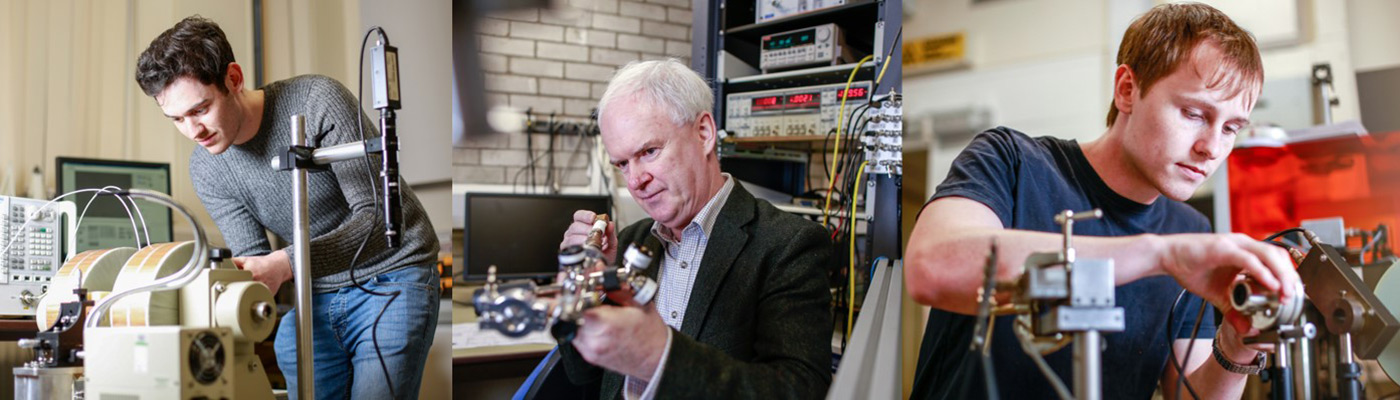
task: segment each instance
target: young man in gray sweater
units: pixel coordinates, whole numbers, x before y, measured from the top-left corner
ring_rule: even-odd
[[[138,60],[136,80],[183,135],[199,144],[190,155],[190,174],[197,193],[236,257],[233,261],[275,292],[292,277],[291,248],[271,249],[265,229],[284,239],[292,236],[291,174],[271,168],[270,161],[291,144],[290,116],[305,115],[308,144],[323,147],[362,140],[358,125],[371,132],[378,129],[361,111],[357,100],[342,84],[323,76],[298,76],[252,90],[244,89],[245,77],[222,30],[212,21],[196,16],[184,19],[154,39]],[[439,309],[438,275],[433,267],[439,248],[435,234],[420,202],[409,187],[402,187],[404,217],[403,242],[399,248],[388,248],[382,237],[383,223],[375,206],[377,171],[365,162],[353,161],[331,164],[329,171],[309,174],[313,322],[315,394],[322,398],[416,398]],[[283,317],[275,339],[277,358],[294,399],[297,384],[294,318]]]

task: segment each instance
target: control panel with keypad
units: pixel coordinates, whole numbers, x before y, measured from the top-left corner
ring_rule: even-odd
[[[20,316],[33,315],[38,297],[46,291],[50,282],[64,261],[73,243],[73,232],[75,221],[75,204],[67,201],[55,202],[46,206],[47,200],[0,196],[0,209],[4,213],[0,220],[0,254],[0,316]]]
[[[761,40],[760,67],[765,73],[784,69],[822,65],[833,65],[839,62],[842,56],[842,42],[839,28],[835,23],[762,36]]]
[[[730,94],[726,96],[726,131],[731,135],[738,138],[780,137],[825,135],[839,123],[850,123],[858,106],[869,103],[872,85],[870,81],[852,82],[849,89],[842,83]],[[842,98],[846,98],[845,117],[839,118]],[[847,127],[843,126],[841,132],[846,133]]]

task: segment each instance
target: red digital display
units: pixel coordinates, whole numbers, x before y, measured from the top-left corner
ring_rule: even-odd
[[[790,108],[820,108],[820,93],[801,93],[787,95],[786,99],[787,107]]]
[[[856,98],[854,99],[865,98],[867,95],[867,88],[852,88],[838,91],[838,99],[849,98]]]
[[[755,111],[781,108],[782,100],[781,96],[769,96],[767,97],[762,97],[754,98],[752,101],[751,109]]]

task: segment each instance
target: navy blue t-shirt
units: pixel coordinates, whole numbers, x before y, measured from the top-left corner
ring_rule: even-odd
[[[952,196],[968,198],[990,207],[1007,228],[1060,233],[1052,217],[1062,210],[1082,211],[1100,207],[1104,213],[1103,219],[1077,222],[1074,227],[1076,236],[1123,236],[1147,233],[1164,234],[1210,232],[1209,222],[1203,215],[1180,202],[1161,197],[1148,206],[1123,197],[1112,191],[1092,168],[1077,142],[1049,137],[1034,138],[1003,126],[979,134],[954,161],[949,174],[930,201]],[[1116,305],[1125,309],[1125,331],[1105,334],[1106,348],[1102,356],[1102,396],[1107,399],[1150,399],[1167,365],[1170,343],[1175,339],[1189,337],[1202,300],[1188,293],[1173,316],[1172,338],[1168,338],[1167,315],[1181,288],[1171,277],[1157,275],[1116,287]],[[911,399],[966,399],[987,398],[979,357],[968,352],[975,317],[934,309],[930,314],[921,350]],[[1006,316],[997,319],[992,341],[992,359],[1000,396],[1007,399],[1056,398],[1054,389],[1020,347],[1011,328],[1015,317]],[[1072,344],[1046,357],[1048,364],[1073,391]],[[1212,338],[1216,332],[1213,313],[1207,312],[1196,337]]]

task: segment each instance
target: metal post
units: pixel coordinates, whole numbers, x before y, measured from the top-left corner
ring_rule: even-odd
[[[1074,374],[1074,392],[1078,400],[1099,400],[1101,396],[1101,371],[1100,366],[1101,334],[1095,330],[1088,330],[1075,333],[1074,344],[1075,369]]]
[[[1313,358],[1314,350],[1309,339],[1305,337],[1295,341],[1297,347],[1293,353],[1293,358],[1294,365],[1298,365],[1296,372],[1297,376],[1295,383],[1296,397],[1301,399],[1310,400],[1314,398],[1316,391],[1313,386],[1316,380],[1314,376],[1316,368],[1313,364]],[[1307,313],[1305,312],[1300,315],[1299,326],[1307,326],[1310,321]]]
[[[1276,346],[1275,363],[1274,367],[1270,368],[1269,377],[1272,382],[1271,389],[1270,398],[1274,400],[1294,400],[1294,385],[1292,371],[1289,367],[1290,347],[1290,341],[1285,339],[1278,342]]]
[[[1361,368],[1359,364],[1355,362],[1351,337],[1350,333],[1345,332],[1338,335],[1338,354],[1340,361],[1334,374],[1338,389],[1338,398],[1346,400],[1357,400],[1363,398],[1363,389],[1360,379]]]
[[[296,317],[295,323],[297,338],[296,362],[297,366],[298,398],[305,400],[315,399],[314,392],[314,378],[312,324],[312,311],[310,261],[310,238],[307,171],[302,168],[295,168],[292,172],[293,215],[294,219],[293,234],[295,253],[293,264],[296,301],[295,299]],[[293,115],[291,118],[293,146],[304,146],[306,142],[305,133],[305,120],[303,115]]]

